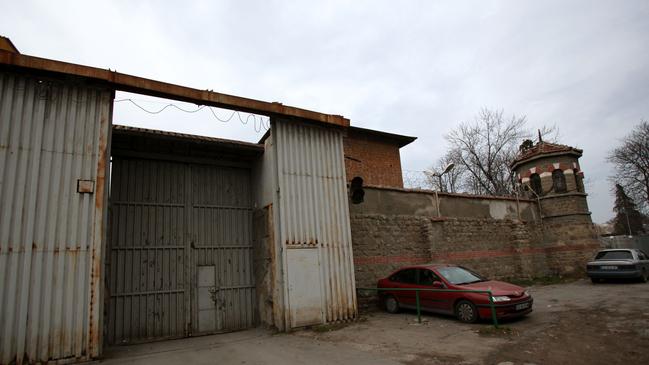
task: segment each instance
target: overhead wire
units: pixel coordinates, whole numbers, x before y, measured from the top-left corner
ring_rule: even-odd
[[[241,112],[235,110],[226,118],[222,118],[215,112],[213,107],[204,105],[197,106],[196,110],[189,110],[172,103],[167,103],[161,108],[157,110],[150,110],[140,105],[134,100],[130,98],[123,99],[114,100],[114,103],[125,102],[129,102],[145,112],[151,114],[159,114],[168,108],[173,108],[186,113],[195,113],[200,111],[207,107],[215,119],[223,123],[227,123],[231,121],[236,114],[242,125],[247,125],[252,118],[254,126],[254,128],[257,133],[270,128],[270,119],[265,120],[264,116],[260,116],[250,113],[245,113],[247,118],[244,119]],[[156,101],[149,101],[154,103]]]

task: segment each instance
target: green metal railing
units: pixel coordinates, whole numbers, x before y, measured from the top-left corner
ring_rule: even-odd
[[[436,289],[414,288],[357,288],[357,291],[411,291],[409,292],[415,291],[416,301],[416,309],[417,313],[418,323],[421,323],[420,291],[435,292],[440,292],[469,293],[475,293],[486,294],[489,298],[489,306],[491,310],[492,319],[494,327],[498,328],[498,324],[495,306],[493,299],[492,291],[486,290],[465,290],[443,289]]]

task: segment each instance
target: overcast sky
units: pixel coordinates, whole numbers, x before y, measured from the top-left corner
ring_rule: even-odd
[[[420,137],[417,141],[401,150],[404,170],[424,170],[448,148],[443,136],[463,121],[470,121],[482,107],[504,110],[506,114],[526,115],[530,129],[553,123],[560,127],[560,142],[584,149],[581,164],[586,176],[590,207],[595,222],[603,222],[613,217],[609,177],[613,169],[605,160],[606,153],[641,119],[649,119],[649,1],[320,1],[187,1],[181,2],[111,1],[1,1],[0,34],[9,37],[22,53],[110,69],[169,82],[341,115],[351,119],[352,125]],[[252,141],[256,142],[263,133],[251,123],[244,125],[236,117],[229,123],[218,122],[206,109],[190,115],[171,108],[157,115],[149,115],[126,101],[115,105],[114,123]],[[166,101],[121,93],[116,99],[132,98],[149,110],[161,109]],[[216,111],[221,118],[229,118],[229,111]]]

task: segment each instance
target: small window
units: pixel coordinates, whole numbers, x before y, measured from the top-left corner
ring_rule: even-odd
[[[353,204],[359,204],[363,202],[364,200],[363,179],[359,176],[355,177],[351,180],[350,189],[351,200]]]
[[[563,193],[567,191],[565,176],[562,170],[558,169],[555,169],[552,173],[553,184],[554,186],[554,191],[558,193]]]
[[[576,190],[579,192],[584,192],[583,180],[581,175],[580,174],[577,170],[575,170],[574,174],[576,186]]]
[[[542,187],[540,175],[536,173],[535,173],[530,176],[530,182],[532,190],[538,195],[542,195]]]
[[[417,272],[416,269],[406,269],[401,271],[400,271],[392,276],[390,279],[392,281],[409,284],[416,284],[417,277],[416,276]]]

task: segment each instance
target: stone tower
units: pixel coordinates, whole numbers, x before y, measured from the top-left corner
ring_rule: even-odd
[[[598,241],[587,202],[587,195],[584,189],[583,179],[584,175],[578,162],[584,151],[573,147],[545,142],[540,139],[536,144],[528,140],[521,145],[520,153],[510,166],[522,188],[523,193],[529,198],[537,201],[542,224],[543,238],[543,249],[546,253],[549,266],[554,268],[555,273],[568,274],[585,270],[585,264],[599,247]]]

